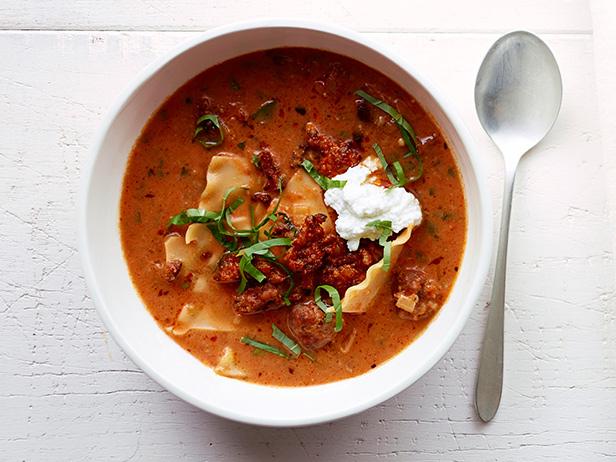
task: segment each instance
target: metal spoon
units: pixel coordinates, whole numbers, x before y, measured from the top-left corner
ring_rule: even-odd
[[[503,201],[501,230],[489,313],[481,355],[476,391],[476,407],[480,418],[486,422],[490,421],[497,411],[500,402],[502,389],[505,291],[507,248],[513,185],[518,164],[523,155],[541,141],[552,128],[560,109],[562,97],[562,83],[558,65],[551,51],[543,41],[531,33],[521,31],[510,33],[502,37],[490,48],[479,69],[475,87],[475,105],[481,124],[503,155],[505,168],[505,185]]]

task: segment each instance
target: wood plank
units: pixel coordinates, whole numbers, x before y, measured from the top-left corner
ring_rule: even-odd
[[[249,0],[237,0],[222,2],[215,0],[148,0],[132,1],[114,0],[106,2],[103,8],[98,0],[64,0],[52,2],[37,0],[11,0],[0,3],[0,29],[49,30],[172,30],[200,31],[231,22],[266,17],[288,17],[309,20],[325,21],[346,26],[360,31],[383,32],[505,32],[517,29],[525,29],[545,33],[590,33],[591,21],[587,0],[515,0],[497,0],[493,1],[475,0],[460,1],[440,0],[423,1],[393,0],[377,5],[366,0],[355,0],[295,2],[284,0],[264,0],[257,2]]]
[[[566,93],[561,116],[552,134],[522,163],[512,221],[506,355],[506,386],[501,409],[491,426],[479,424],[471,403],[486,310],[487,288],[463,333],[444,359],[415,385],[389,401],[359,415],[330,424],[298,429],[275,430],[236,424],[199,411],[166,392],[131,363],[108,335],[88,297],[76,250],[75,207],[80,169],[102,114],[127,81],[146,64],[193,33],[4,33],[0,34],[0,103],[4,120],[0,127],[0,197],[6,198],[0,206],[0,313],[0,404],[7,422],[0,427],[0,442],[5,460],[206,460],[242,462],[267,459],[365,461],[384,459],[435,461],[519,460],[606,461],[616,456],[614,350],[616,314],[611,307],[614,295],[614,261],[609,239],[604,177],[597,129],[591,36],[547,36],[562,68]],[[487,48],[498,37],[490,34],[385,34],[373,34],[372,38],[395,49],[428,75],[455,102],[484,154],[496,208],[500,199],[501,178],[497,153],[480,128],[473,110],[472,91],[475,72]]]

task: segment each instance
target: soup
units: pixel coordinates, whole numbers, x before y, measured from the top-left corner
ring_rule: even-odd
[[[417,338],[443,305],[455,281],[465,245],[466,225],[465,199],[459,171],[444,134],[414,98],[387,77],[355,60],[316,49],[282,48],[249,54],[224,62],[201,73],[172,94],[150,118],[132,149],[126,169],[120,207],[120,229],[124,253],[133,283],[155,320],[177,343],[220,375],[268,385],[299,386],[329,382],[363,374],[392,357]]]

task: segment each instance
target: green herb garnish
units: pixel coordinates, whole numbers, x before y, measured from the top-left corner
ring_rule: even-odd
[[[243,151],[245,149],[246,143],[245,141],[241,141],[243,142],[239,142],[237,145],[238,148]]]
[[[295,341],[290,338],[281,330],[274,324],[272,324],[272,337],[280,342],[292,353],[293,357],[297,358],[301,353],[301,348]]]
[[[305,169],[305,170],[322,189],[326,190],[334,188],[342,188],[346,184],[346,180],[333,180],[320,174],[316,169],[312,163],[312,162],[305,158],[300,165]]]
[[[191,223],[209,223],[215,220],[220,216],[220,212],[212,212],[202,209],[196,209],[188,209],[172,217],[168,222],[168,226],[175,225],[180,226],[185,225]]]
[[[372,96],[361,90],[357,90],[355,94],[388,114],[394,121],[399,128],[402,136],[410,152],[415,153],[417,152],[417,139],[414,130],[408,122],[398,111],[388,104]]]
[[[224,132],[221,126],[218,116],[213,114],[201,115],[197,121],[195,130],[193,136],[193,140],[198,142],[207,149],[221,145],[224,140]],[[218,138],[214,139],[210,139],[209,137],[205,136],[207,132],[211,131],[209,126],[212,125],[218,130]]]
[[[455,216],[455,214],[453,212],[443,211],[440,215],[441,220],[444,221],[448,221],[454,218]]]
[[[265,351],[287,359],[289,359],[289,355],[288,355],[278,348],[272,345],[255,340],[249,337],[244,336],[239,340],[243,343],[263,351]]]
[[[386,113],[394,120],[399,129],[408,151],[403,157],[403,162],[409,164],[411,170],[416,173],[406,178],[409,183],[417,180],[423,175],[423,162],[421,157],[418,152],[417,147],[418,144],[416,135],[413,128],[408,122],[398,111],[388,104],[372,96],[361,90],[357,90],[355,94]],[[402,164],[399,169],[402,170]]]
[[[258,153],[253,153],[251,160],[252,164],[257,168],[260,168],[260,157],[256,154]]]
[[[275,99],[270,99],[261,104],[261,106],[253,113],[251,117],[254,121],[258,122],[262,122],[270,118],[271,118],[274,109],[277,103]]]
[[[276,217],[277,205],[272,213],[263,218],[259,224],[248,229],[238,229],[233,225],[232,218],[232,214],[238,207],[244,203],[244,199],[240,197],[236,198],[230,205],[227,205],[228,198],[232,192],[239,188],[233,187],[226,191],[223,197],[221,209],[218,213],[202,209],[188,209],[170,218],[167,226],[175,225],[180,226],[192,223],[201,223],[206,224],[218,242],[230,251],[237,251],[238,249],[258,242],[259,230],[270,221],[276,221]],[[283,187],[279,185],[280,195]]]
[[[392,222],[389,220],[376,220],[368,223],[367,225],[375,228],[382,232],[379,237],[379,243],[383,248],[383,271],[389,271],[391,263],[391,243],[388,239],[393,233],[392,226]]]
[[[291,239],[287,238],[277,238],[259,242],[249,247],[239,250],[240,259],[239,266],[241,280],[237,290],[239,294],[245,290],[248,279],[247,278],[247,274],[258,282],[263,282],[267,277],[257,268],[253,265],[252,261],[254,256],[260,256],[272,261],[276,259],[275,255],[269,250],[273,247],[280,246],[287,246],[291,245]]]
[[[439,238],[437,225],[433,222],[429,220],[426,220],[426,228],[429,235],[438,240]]]
[[[239,82],[233,77],[231,77],[229,81],[230,86],[233,91],[239,91],[241,88]]]
[[[275,260],[271,260],[271,264],[272,263],[277,266],[281,269],[287,274],[289,282],[289,286],[287,290],[283,293],[282,298],[285,305],[290,306],[291,304],[289,297],[295,285],[292,272],[285,266],[281,263]]]
[[[321,295],[322,290],[326,291],[331,299],[336,316],[335,332],[341,332],[343,325],[342,310],[342,306],[339,293],[338,293],[337,289],[329,285],[320,285],[315,288],[314,295],[314,300],[317,305],[325,314],[325,322],[331,322],[332,317],[331,306],[324,302]]]
[[[315,356],[310,353],[304,351],[303,350],[302,355],[307,357],[311,362],[315,362],[316,360]]]
[[[403,169],[399,161],[395,161],[390,167],[379,145],[375,143],[373,144],[373,148],[376,153],[383,168],[389,180],[392,184],[392,187],[403,187],[408,181],[406,177]]]
[[[254,209],[250,208],[251,218],[251,229],[238,229],[233,225],[232,214],[245,201],[240,197],[236,198],[231,204],[226,205],[232,192],[238,189],[234,187],[227,190],[223,196],[221,209],[218,213],[202,209],[188,209],[170,218],[168,226],[175,225],[180,226],[192,223],[202,223],[206,225],[216,240],[230,252],[236,252],[240,256],[239,267],[241,278],[237,292],[241,293],[245,290],[249,277],[260,283],[265,281],[266,277],[253,263],[253,257],[258,256],[267,260],[277,266],[287,274],[289,281],[289,286],[283,295],[283,300],[286,305],[290,305],[289,295],[294,287],[294,283],[291,272],[284,265],[277,261],[277,257],[272,253],[270,249],[277,246],[291,246],[291,238],[277,238],[264,240],[259,242],[259,235],[261,228],[270,222],[274,222],[278,219],[277,212],[281,195],[272,212],[266,216],[255,226]],[[279,191],[282,196],[282,183],[279,181]]]
[[[180,226],[192,223],[201,223],[206,224],[218,242],[228,250],[233,251],[237,250],[240,243],[240,238],[252,238],[252,230],[237,230],[231,225],[233,231],[228,231],[225,227],[225,223],[231,224],[230,215],[245,201],[240,197],[237,198],[227,207],[227,201],[230,195],[236,188],[231,188],[223,194],[222,205],[220,212],[214,212],[203,209],[188,209],[170,218],[168,226],[175,225]]]
[[[415,153],[408,151],[403,157],[402,162],[410,165],[410,170],[416,173],[406,179],[409,182],[413,182],[417,180],[422,177],[424,168],[423,163],[422,157],[416,152]]]

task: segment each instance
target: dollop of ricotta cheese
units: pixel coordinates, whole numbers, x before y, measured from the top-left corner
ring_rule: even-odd
[[[347,241],[347,246],[350,251],[357,251],[361,237],[376,241],[381,234],[380,230],[368,224],[377,220],[386,221],[391,221],[393,233],[400,232],[411,224],[415,226],[421,224],[422,216],[420,204],[413,194],[401,187],[391,188],[386,188],[369,182],[369,174],[381,167],[376,158],[369,157],[360,164],[333,178],[347,182],[342,188],[334,188],[326,190],[324,194],[324,202],[336,211],[338,216],[335,222],[336,232]]]

